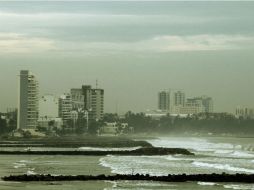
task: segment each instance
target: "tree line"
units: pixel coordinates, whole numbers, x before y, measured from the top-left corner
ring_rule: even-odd
[[[184,117],[167,115],[159,118],[153,118],[144,114],[146,113],[135,113],[128,111],[122,118],[119,115],[111,113],[106,113],[103,118],[99,121],[90,121],[88,131],[89,134],[94,134],[107,122],[117,122],[128,123],[128,125],[134,129],[134,133],[161,133],[165,134],[176,133],[204,133],[223,134],[221,133],[230,134],[254,134],[254,119],[250,118],[236,118],[234,115],[226,113],[202,113],[191,115]],[[17,115],[10,116],[6,117],[11,119],[4,119],[5,114],[0,114],[0,134],[5,134],[10,132],[16,129]],[[85,132],[86,125],[85,121],[81,120],[76,123],[76,127],[74,133],[81,134]],[[65,128],[64,130],[58,132],[67,135],[68,131],[64,132]]]

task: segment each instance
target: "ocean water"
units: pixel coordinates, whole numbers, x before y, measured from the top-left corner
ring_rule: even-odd
[[[109,174],[113,173],[124,174],[132,174],[139,173],[155,175],[179,174],[184,173],[192,174],[197,173],[220,173],[224,172],[229,173],[254,173],[254,138],[216,138],[212,137],[208,138],[178,137],[160,137],[158,138],[147,140],[155,146],[162,147],[177,147],[186,148],[195,153],[195,156],[176,155],[160,156],[120,156],[110,155],[101,157],[97,156],[71,156],[19,155],[1,155],[0,162],[0,176],[15,174],[49,174],[57,175],[64,174],[68,175],[87,174]],[[51,183],[45,182],[34,182],[30,183],[20,182],[10,182],[0,181],[0,189],[60,189],[102,189],[106,190],[113,189],[170,189],[174,190],[185,189],[239,189],[254,190],[254,184],[226,183],[212,183],[198,182],[176,183],[148,182],[144,181],[133,182],[129,181],[119,181],[115,182],[105,181],[73,182],[55,182]],[[90,150],[94,148],[83,147],[79,150]]]

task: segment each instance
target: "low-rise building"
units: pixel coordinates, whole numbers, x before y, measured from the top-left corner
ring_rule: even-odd
[[[187,103],[183,106],[174,106],[174,110],[173,113],[176,114],[185,114],[189,115],[196,114],[202,112],[202,107],[198,106],[200,105],[194,104],[187,104]]]
[[[116,122],[106,122],[104,126],[102,126],[100,130],[100,134],[116,135],[118,134],[118,126]]]
[[[128,123],[112,122],[106,122],[100,129],[99,133],[101,134],[99,135],[120,135],[127,134],[133,132],[133,128],[131,127],[129,127]]]
[[[150,117],[154,119],[160,119],[160,118],[168,115],[169,113],[170,112],[159,110],[146,110],[145,115],[145,116]]]

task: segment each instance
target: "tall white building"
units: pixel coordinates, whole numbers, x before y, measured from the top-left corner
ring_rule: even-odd
[[[18,129],[32,129],[36,128],[37,125],[39,104],[38,99],[38,82],[33,74],[27,70],[21,70],[20,73],[19,77],[19,81],[18,108],[18,119],[17,123]]]

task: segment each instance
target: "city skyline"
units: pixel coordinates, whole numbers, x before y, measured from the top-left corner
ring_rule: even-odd
[[[158,102],[158,92],[160,93],[163,92],[171,92],[172,94],[173,99],[170,101],[176,101],[173,96],[174,96],[179,93],[183,93],[184,94],[184,101],[183,99],[184,103],[186,98],[187,101],[188,99],[197,98],[203,96],[207,96],[204,94],[195,94],[194,92],[192,96],[190,96],[187,92],[188,97],[185,97],[186,95],[186,91],[180,88],[173,88],[175,89],[169,88],[165,88],[162,90],[160,90],[156,93],[155,94],[155,98],[154,103],[155,107],[153,107],[147,108],[143,110],[137,111],[135,112],[143,112],[150,109],[155,109],[153,110],[159,109]],[[74,89],[79,89],[77,88],[70,87],[70,88],[65,90],[64,92],[60,92],[56,94],[50,92],[44,93],[43,93],[39,90],[38,98],[42,98],[45,96],[49,95],[60,98],[62,97],[60,96],[71,93],[71,90]],[[234,110],[226,111],[225,112],[232,113],[235,113],[236,108],[239,107],[253,107],[251,106],[242,104],[238,104],[232,109]],[[110,113],[117,113],[122,114],[128,111],[134,111],[136,110],[132,110],[118,111],[119,108],[114,107],[116,109],[111,112],[107,112]],[[6,110],[1,110],[1,106],[0,108],[0,112],[4,112],[8,109],[13,108],[13,109],[17,108],[19,106],[12,106],[8,105],[6,108]],[[98,80],[96,80],[94,85],[97,87],[94,89],[99,89],[99,91],[101,87],[102,86],[98,87]],[[115,106],[118,106],[119,103],[117,102]],[[19,89],[19,85],[17,85],[17,89]],[[30,73],[30,70],[22,70],[25,71],[29,71]],[[37,74],[36,77],[38,80]],[[172,104],[175,105],[175,103]],[[22,71],[21,69],[20,72]],[[220,111],[223,112],[225,111]],[[33,72],[32,74],[34,74]],[[17,76],[19,76],[18,74]],[[17,104],[18,105],[18,101]],[[18,79],[19,81],[19,78]]]
[[[18,70],[27,69],[33,71],[37,76],[40,83],[40,91],[41,95],[49,93],[59,95],[73,87],[77,87],[81,84],[95,84],[97,79],[100,87],[105,88],[105,112],[124,112],[131,110],[138,112],[157,107],[155,99],[159,90],[167,88],[183,88],[189,97],[206,94],[212,97],[216,103],[215,112],[233,112],[238,105],[246,105],[254,108],[254,91],[252,87],[254,79],[252,72],[254,68],[253,59],[254,41],[253,10],[254,2],[128,2],[128,7],[126,2],[68,2],[51,2],[35,2],[31,3],[19,2],[6,2],[0,1],[0,7],[0,48],[0,68],[2,72],[0,78],[1,97],[0,102],[0,110],[4,111],[9,107],[17,106],[17,76]]]

